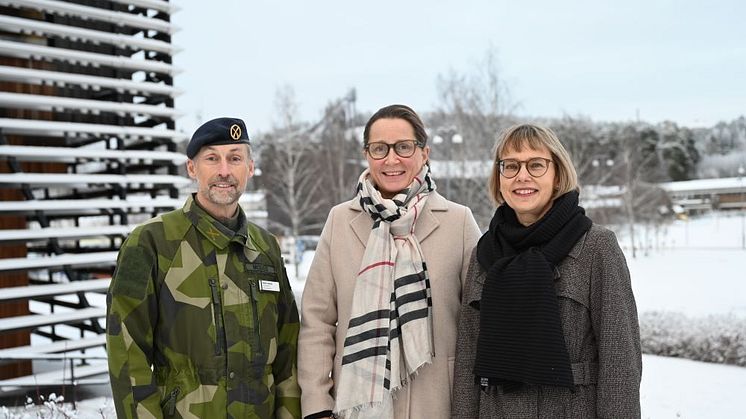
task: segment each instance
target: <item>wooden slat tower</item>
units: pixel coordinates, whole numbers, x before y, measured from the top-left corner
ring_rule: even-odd
[[[116,252],[133,225],[178,205],[179,190],[190,183],[179,171],[186,158],[176,151],[187,137],[176,131],[174,100],[179,93],[173,86],[174,75],[171,14],[175,9],[169,0],[0,0],[0,395],[12,389],[23,389],[26,381],[42,387],[47,376],[50,383],[62,383],[53,371],[34,377],[32,362],[18,359],[103,346],[104,312],[101,295],[105,291],[115,265]],[[92,362],[77,352],[76,366]],[[31,348],[31,335],[47,338]],[[100,365],[95,368],[75,368],[78,372],[106,370]]]

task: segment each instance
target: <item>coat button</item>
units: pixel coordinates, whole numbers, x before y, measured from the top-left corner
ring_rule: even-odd
[[[230,372],[229,374],[229,378],[232,379],[235,377],[235,372]]]
[[[225,290],[228,289],[228,284],[226,283],[222,283],[221,287]]]

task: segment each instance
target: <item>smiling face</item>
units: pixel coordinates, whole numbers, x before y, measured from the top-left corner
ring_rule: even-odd
[[[499,188],[505,203],[514,210],[519,222],[525,226],[529,226],[541,218],[551,207],[553,203],[553,195],[558,182],[554,163],[549,163],[546,173],[542,176],[536,177],[530,175],[524,163],[520,165],[520,169],[517,175],[510,179],[500,174],[499,181]],[[525,146],[520,152],[510,149],[505,150],[499,158],[503,160],[512,159],[520,161],[526,161],[537,157],[554,160],[550,152],[545,148],[535,149]]]
[[[254,164],[249,153],[248,146],[244,144],[231,144],[227,145],[204,146],[193,159],[187,161],[187,170],[190,177],[198,182],[197,201],[205,210],[215,217],[224,219],[232,217],[235,213],[238,205],[237,201],[245,189],[248,181],[254,175]]]
[[[428,159],[429,153],[429,147],[421,148],[417,147],[413,155],[409,157],[399,157],[391,147],[387,156],[379,160],[372,159],[366,151],[366,157],[370,170],[370,178],[383,197],[389,199],[410,185]],[[406,120],[398,118],[382,118],[377,120],[370,126],[369,143],[380,142],[391,144],[404,140],[416,140],[414,129]]]

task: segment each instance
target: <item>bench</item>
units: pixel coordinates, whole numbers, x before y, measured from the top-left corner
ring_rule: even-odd
[[[59,283],[39,285],[33,285],[14,287],[0,288],[0,302],[4,302],[18,300],[72,294],[80,292],[107,292],[111,279],[95,279],[65,283]]]

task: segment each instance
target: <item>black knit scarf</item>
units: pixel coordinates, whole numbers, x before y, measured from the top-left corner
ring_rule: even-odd
[[[537,222],[527,227],[520,224],[513,209],[505,204],[498,207],[487,231],[481,238],[477,247],[477,261],[487,273],[479,308],[480,312],[480,330],[474,371],[477,383],[483,386],[501,386],[505,392],[516,391],[525,384],[563,386],[573,388],[574,382],[561,324],[558,301],[554,285],[554,269],[564,258],[583,234],[590,228],[592,223],[578,203],[578,192],[572,191],[557,198],[548,212]]]

